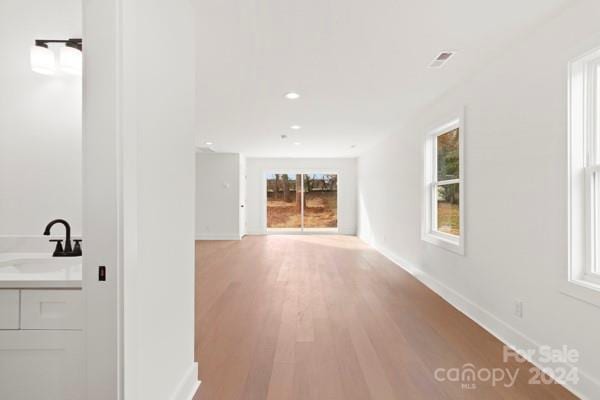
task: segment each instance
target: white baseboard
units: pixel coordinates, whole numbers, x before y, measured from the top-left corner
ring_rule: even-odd
[[[423,271],[420,267],[402,258],[383,246],[365,240],[360,238],[391,261],[408,272],[449,303],[502,342],[512,349],[539,349],[541,345],[480,306],[437,280],[432,276]],[[555,370],[560,366],[566,369],[577,368],[579,378],[579,382],[575,385],[561,380],[549,373],[552,378],[581,399],[600,399],[600,382],[579,368],[567,363],[560,365],[556,363],[544,365],[537,360],[527,359],[533,364],[542,370],[550,372],[551,368]]]
[[[258,236],[265,235],[266,233],[265,231],[261,230],[250,230],[246,232],[246,235],[253,236]]]
[[[198,365],[195,361],[188,370],[185,375],[182,379],[177,387],[172,397],[171,395],[171,400],[192,400],[199,387],[201,383],[198,379]]]
[[[196,240],[208,240],[206,241],[215,240],[241,240],[242,236],[238,234],[199,234],[201,235],[196,235]]]

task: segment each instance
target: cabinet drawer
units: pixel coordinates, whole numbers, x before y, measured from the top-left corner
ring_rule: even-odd
[[[78,330],[82,329],[83,323],[83,302],[81,290],[21,290],[21,329]]]
[[[0,330],[19,329],[19,290],[0,289]]]

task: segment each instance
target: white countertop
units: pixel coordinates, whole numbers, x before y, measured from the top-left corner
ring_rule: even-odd
[[[54,257],[50,254],[44,253],[0,253],[0,289],[13,288],[81,288],[82,278],[82,257]]]

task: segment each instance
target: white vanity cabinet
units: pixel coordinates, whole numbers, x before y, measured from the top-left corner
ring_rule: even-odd
[[[81,330],[83,327],[83,302],[81,290],[20,290],[20,329],[25,330]]]
[[[69,288],[36,289],[32,288],[12,289],[0,289],[0,399],[21,400],[79,400],[84,398],[84,348],[83,325],[83,302],[81,289]]]
[[[7,289],[5,290],[0,290],[0,330],[19,329],[20,305],[20,290]]]

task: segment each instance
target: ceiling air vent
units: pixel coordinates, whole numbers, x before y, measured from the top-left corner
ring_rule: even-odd
[[[440,68],[451,58],[455,55],[455,52],[451,51],[443,51],[435,58],[429,66],[431,68]]]

